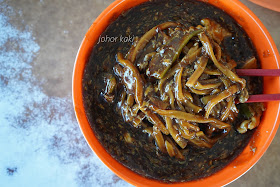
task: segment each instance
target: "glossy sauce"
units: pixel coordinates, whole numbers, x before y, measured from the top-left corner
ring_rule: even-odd
[[[232,123],[233,128],[225,138],[218,142],[210,149],[189,145],[183,151],[183,155],[187,158],[183,161],[167,156],[169,155],[160,152],[157,147],[153,138],[146,131],[150,130],[142,127],[134,128],[131,124],[125,123],[121,115],[117,102],[110,104],[106,102],[102,96],[105,87],[104,80],[104,75],[108,73],[113,74],[113,68],[116,64],[115,55],[119,52],[126,54],[131,46],[132,42],[107,42],[97,44],[94,48],[88,63],[85,69],[83,81],[83,95],[87,116],[92,128],[100,142],[111,155],[122,164],[139,174],[144,176],[166,182],[174,182],[194,180],[211,175],[224,167],[240,154],[250,139],[254,131],[250,131],[245,134],[239,134],[235,129],[236,125],[245,119],[240,115],[233,125]],[[202,2],[198,2],[194,0],[176,0],[172,1],[162,0],[157,0],[142,4],[124,13],[110,25],[102,35],[104,37],[136,36],[140,37],[150,29],[156,25],[169,21],[178,22],[186,26],[195,26],[200,24],[200,20],[204,18],[209,18],[219,23],[234,35],[230,38],[225,38],[222,44],[222,50],[238,63],[238,67],[241,67],[248,57],[257,56],[255,51],[249,39],[242,29],[237,25],[233,19],[222,11],[212,6]],[[256,94],[261,93],[261,79],[251,77],[247,81],[249,94]],[[115,102],[121,96],[121,89],[116,94]],[[127,80],[129,86],[131,80]]]

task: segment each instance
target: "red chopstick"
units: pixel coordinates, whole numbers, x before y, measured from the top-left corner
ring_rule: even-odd
[[[262,102],[278,101],[280,101],[280,94],[261,94],[259,95],[250,95],[249,99],[245,102],[247,103]]]
[[[240,76],[280,76],[280,69],[236,69],[236,73]]]

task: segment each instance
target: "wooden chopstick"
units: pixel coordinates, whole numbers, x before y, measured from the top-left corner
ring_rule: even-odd
[[[280,76],[280,69],[236,69],[236,73],[240,76]]]

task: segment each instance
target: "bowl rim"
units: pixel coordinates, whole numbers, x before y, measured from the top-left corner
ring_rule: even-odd
[[[160,182],[152,179],[148,179],[133,172],[121,164],[110,156],[97,139],[92,131],[86,116],[82,98],[82,83],[83,71],[96,40],[92,39],[93,32],[102,33],[110,23],[107,23],[110,19],[118,17],[122,11],[127,10],[148,0],[141,0],[137,1],[129,0],[116,0],[103,11],[92,24],[86,34],[79,48],[76,58],[73,71],[72,82],[72,94],[73,104],[77,120],[81,130],[88,144],[92,150],[102,161],[110,169],[121,178],[130,183],[137,186],[150,186],[154,185],[161,186],[166,186],[170,184]],[[216,186],[223,186],[228,184],[239,178],[257,163],[257,162],[263,155],[271,143],[278,129],[280,118],[279,119],[280,106],[280,102],[270,102],[270,106],[275,105],[274,110],[278,109],[274,120],[269,120],[274,122],[273,126],[261,148],[254,157],[245,163],[242,167],[236,166],[237,168],[236,173],[231,173],[227,170],[228,178],[221,174],[228,166],[214,174],[201,180],[179,183],[174,183],[175,186],[182,186],[186,185],[193,186],[201,185]],[[270,60],[274,59],[276,67],[275,68],[279,69],[280,59],[278,51],[275,44],[267,30],[254,13],[238,0],[198,0],[200,1],[212,3],[225,3],[225,1],[231,2],[233,6],[237,6],[243,14],[247,14],[249,18],[257,27],[266,39],[265,41],[270,48],[273,55],[270,55]],[[231,10],[224,11],[232,16],[235,12]],[[243,21],[241,16],[240,19],[236,20],[239,24]],[[276,90],[280,93],[280,85]],[[257,49],[258,54],[263,61],[262,57]],[[130,3],[130,7],[124,6]],[[245,149],[249,149],[249,143]],[[275,82],[279,83],[280,78]],[[251,35],[245,30],[248,35]],[[106,23],[103,21],[107,19]],[[216,182],[218,178],[220,181]],[[242,155],[244,151],[240,154]]]

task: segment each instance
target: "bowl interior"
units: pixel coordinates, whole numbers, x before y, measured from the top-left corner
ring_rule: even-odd
[[[110,22],[120,15],[124,11],[148,0],[139,0],[135,1],[129,0],[117,0],[107,8],[94,22],[86,34],[83,40],[77,55],[73,75],[73,98],[75,113],[81,129],[88,143],[92,149],[103,162],[115,173],[120,177],[130,183],[136,186],[142,185],[153,186],[151,185],[163,186],[167,185],[154,180],[145,178],[131,171],[119,163],[109,155],[96,138],[88,122],[83,104],[82,95],[82,82],[84,67],[87,62],[93,47],[97,41],[99,36],[106,28]],[[261,157],[267,149],[276,133],[279,123],[278,117],[280,109],[279,102],[270,102],[266,104],[266,110],[263,115],[261,123],[249,144],[239,157],[222,170],[213,175],[202,180],[187,182],[189,186],[205,185],[210,186],[223,186],[233,181],[239,177],[252,167]],[[275,45],[271,37],[266,29],[257,17],[244,5],[237,0],[201,0],[211,4],[223,10],[233,17],[243,28],[248,34],[257,50],[261,63],[263,69],[279,69],[279,54]],[[280,82],[279,78],[266,77],[264,80],[264,93],[280,93]],[[176,183],[175,186],[183,186],[187,183]]]

